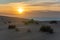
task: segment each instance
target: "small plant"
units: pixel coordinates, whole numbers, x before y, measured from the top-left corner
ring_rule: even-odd
[[[46,32],[46,27],[44,26],[43,26],[39,29],[41,30],[39,31]]]
[[[57,24],[57,21],[51,21],[50,24]]]
[[[8,21],[8,23],[11,23],[11,21]]]
[[[29,30],[28,28],[27,32],[31,32],[30,28]]]
[[[39,24],[40,23],[36,21],[35,24]]]
[[[30,24],[28,22],[24,22],[25,26],[26,25]]]
[[[53,33],[53,29],[51,29],[50,28],[49,33]]]
[[[16,27],[16,25],[10,25],[9,24],[8,29],[15,29]]]
[[[7,24],[7,22],[2,22],[5,24]]]
[[[19,31],[19,29],[17,28],[14,29],[17,31]]]
[[[35,22],[34,19],[29,20],[31,21],[27,21],[30,23],[34,23]]]
[[[42,26],[40,29],[41,32],[46,32],[53,33],[53,29],[49,26]]]
[[[25,25],[32,24],[39,24],[39,22],[38,22],[33,19],[32,19],[28,21],[23,21]]]

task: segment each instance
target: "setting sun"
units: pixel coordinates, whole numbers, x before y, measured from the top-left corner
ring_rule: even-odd
[[[24,10],[23,8],[19,8],[17,11],[18,11],[20,15],[21,14],[25,11]]]

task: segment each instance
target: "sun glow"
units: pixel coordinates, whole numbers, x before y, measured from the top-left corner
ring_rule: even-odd
[[[23,8],[18,8],[18,10],[16,10],[20,13],[18,14],[22,14],[24,11],[24,9]]]

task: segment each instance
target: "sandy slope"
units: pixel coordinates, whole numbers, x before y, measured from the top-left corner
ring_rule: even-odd
[[[59,24],[54,25],[56,24],[49,24],[49,22],[40,22],[40,24],[38,25],[35,24],[25,25],[21,22],[25,20],[26,19],[19,19],[13,18],[15,19],[7,17],[9,19],[7,20],[12,20],[13,21],[13,25],[14,24],[18,27],[16,28],[20,28],[18,29],[21,31],[17,32],[13,29],[14,30],[9,30],[8,27],[9,24],[4,24],[4,23],[1,19],[0,22],[0,40],[60,40],[60,22],[57,23]],[[40,29],[41,25],[49,25],[53,28],[55,33],[53,34],[45,33],[39,32],[39,27]],[[28,34],[27,29],[31,29],[32,32],[29,33]],[[7,19],[4,17],[5,18],[4,21]]]

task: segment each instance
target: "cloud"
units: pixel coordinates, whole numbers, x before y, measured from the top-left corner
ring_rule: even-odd
[[[0,4],[4,3],[8,3],[19,2],[28,2],[33,3],[44,2],[60,2],[60,0],[0,0]]]
[[[59,4],[60,6],[60,2],[43,2],[39,3],[29,4],[32,6],[46,6],[57,5]]]
[[[28,0],[0,0],[0,4],[10,3],[17,2],[21,2],[30,1]]]

